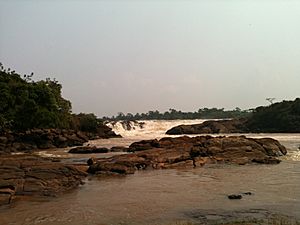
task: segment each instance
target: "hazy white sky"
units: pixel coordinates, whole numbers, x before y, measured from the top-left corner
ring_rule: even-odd
[[[22,74],[34,71],[36,80],[54,76],[63,86],[63,96],[73,102],[73,112],[93,112],[99,116],[110,115],[120,112],[143,112],[156,109],[163,111],[172,108],[188,111],[193,111],[203,107],[216,107],[233,108],[237,106],[244,109],[267,104],[265,97],[274,97],[278,100],[293,99],[300,96],[300,1],[282,0],[197,0],[193,1],[183,0],[101,0],[97,1],[19,0],[0,0],[0,62]]]

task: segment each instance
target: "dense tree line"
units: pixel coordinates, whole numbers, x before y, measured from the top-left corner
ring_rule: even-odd
[[[87,131],[94,131],[102,121],[93,114],[82,114],[76,115],[71,113],[71,102],[63,98],[61,93],[62,85],[60,84],[54,79],[47,78],[46,80],[36,81],[32,79],[33,74],[22,76],[9,69],[5,69],[0,62],[0,132],[7,130],[12,130],[21,131],[36,128],[50,128],[73,129]]]
[[[277,103],[272,104],[269,106],[261,107],[257,107],[254,111],[252,115],[247,122],[247,127],[253,132],[300,132],[300,98],[297,98],[293,101],[284,101]]]
[[[168,109],[170,110],[162,113],[157,110],[153,111],[150,111],[146,113],[137,113],[134,115],[130,113],[125,114],[120,112],[117,116],[109,117],[103,117],[103,120],[164,120],[187,119],[216,119],[235,118],[239,118],[248,116],[251,114],[251,110],[241,110],[240,108],[236,108],[233,110],[224,110],[224,108],[219,109],[217,108],[204,108],[194,112],[186,112],[178,111],[174,109]]]

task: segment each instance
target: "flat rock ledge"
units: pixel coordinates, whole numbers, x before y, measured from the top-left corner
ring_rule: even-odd
[[[0,205],[10,204],[16,199],[22,196],[56,196],[70,190],[75,188],[81,184],[83,184],[82,179],[88,174],[73,166],[51,161],[50,159],[46,159],[35,156],[23,155],[9,155],[0,157]]]
[[[183,136],[176,138],[163,138],[159,140],[147,140],[133,143],[128,150],[130,154],[119,155],[104,159],[90,160],[88,172],[92,174],[102,174],[106,175],[119,174],[131,174],[138,170],[148,169],[185,168],[202,166],[208,163],[229,163],[241,165],[252,163],[275,164],[281,162],[277,157],[285,155],[287,152],[285,147],[276,140],[269,138],[254,139],[243,136],[221,137],[202,136],[192,137]]]

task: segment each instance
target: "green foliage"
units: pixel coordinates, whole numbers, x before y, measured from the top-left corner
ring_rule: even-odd
[[[117,116],[113,116],[112,118],[106,117],[102,118],[105,120],[164,120],[187,119],[216,119],[235,118],[239,118],[248,116],[251,114],[250,110],[241,110],[240,108],[236,108],[233,110],[227,110],[214,108],[208,109],[209,108],[204,108],[194,112],[186,112],[178,111],[174,109],[168,109],[170,110],[163,113],[161,113],[157,110],[153,111],[149,111],[148,113],[142,113],[140,114],[138,113],[134,115],[130,113],[125,114],[120,112]]]
[[[92,132],[97,132],[97,129],[103,124],[101,120],[97,118],[94,114],[71,114],[71,102],[63,98],[61,94],[62,86],[54,79],[46,78],[48,79],[35,82],[33,79],[33,74],[21,76],[10,69],[5,70],[3,66],[0,62],[0,132],[7,130],[11,130],[20,131],[35,128],[54,128],[71,129]]]
[[[252,116],[248,119],[247,126],[254,132],[300,132],[300,98],[297,98],[293,101],[284,101],[279,103],[275,103],[269,106],[265,107],[260,107],[256,108]]]
[[[0,132],[7,129],[20,130],[24,130],[34,128],[69,128],[71,116],[71,103],[63,98],[61,95],[61,90],[62,86],[55,80],[48,79],[36,82],[32,80],[33,73],[30,75],[24,75],[23,78],[18,74],[13,71],[5,70],[0,63]]]

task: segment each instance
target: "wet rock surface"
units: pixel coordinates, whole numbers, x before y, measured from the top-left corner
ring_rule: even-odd
[[[82,183],[82,180],[87,174],[73,166],[69,165],[65,165],[61,163],[52,161],[53,160],[27,155],[9,155],[0,157],[0,205],[8,204],[13,202],[13,200],[21,196],[30,196],[34,195],[41,196],[55,196],[75,188]]]
[[[114,156],[110,158],[96,160],[89,168],[88,172],[93,174],[104,173],[133,174],[136,170],[147,169],[161,169],[187,167],[191,168],[195,167],[202,166],[208,163],[229,163],[241,165],[249,163],[258,163],[273,164],[281,162],[275,157],[287,154],[285,147],[275,140],[270,138],[255,139],[242,136],[222,137],[200,136],[192,138],[185,136],[176,138],[163,138],[159,140],[152,140],[136,142],[129,146],[129,151],[134,153],[129,154]]]

